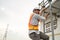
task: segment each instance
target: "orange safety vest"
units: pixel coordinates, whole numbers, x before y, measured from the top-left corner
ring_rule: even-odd
[[[30,17],[29,23],[28,24],[29,30],[38,30],[38,25],[34,25],[30,24],[32,18],[34,14],[33,13]]]

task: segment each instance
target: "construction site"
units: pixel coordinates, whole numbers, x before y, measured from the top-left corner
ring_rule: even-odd
[[[30,39],[29,36],[28,31],[29,33],[28,27],[29,17],[32,12],[32,10],[34,7],[38,7],[41,11],[42,10],[42,6],[46,8],[43,12],[42,16],[47,15],[45,14],[49,13],[49,17],[48,15],[46,22],[45,20],[42,24],[39,25],[39,31],[40,31],[49,36],[49,40],[60,40],[60,0],[0,0],[0,40],[32,40],[34,39]],[[38,40],[42,40],[44,39],[40,39]]]

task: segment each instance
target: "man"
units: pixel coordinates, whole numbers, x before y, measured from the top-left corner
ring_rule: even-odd
[[[39,8],[34,8],[33,10],[33,14],[30,16],[29,25],[28,23],[29,29],[29,37],[33,40],[38,40],[42,39],[45,40],[49,40],[49,36],[48,36],[43,33],[39,31],[38,26],[39,22],[42,21],[42,22],[46,20],[48,15],[48,14],[44,16],[46,17],[41,16],[43,11],[47,8],[43,8],[41,11]]]

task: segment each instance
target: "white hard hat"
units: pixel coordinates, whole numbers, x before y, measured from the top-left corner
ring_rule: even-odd
[[[36,7],[33,9],[39,9],[40,11],[40,8]]]
[[[40,8],[37,7],[33,9],[33,12],[36,10],[40,11]]]

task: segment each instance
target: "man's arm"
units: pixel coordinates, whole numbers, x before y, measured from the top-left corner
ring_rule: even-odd
[[[43,6],[41,12],[40,10],[40,15],[42,15],[42,14],[47,8],[44,7],[46,6]],[[46,20],[49,14],[48,12],[45,16]]]
[[[37,18],[40,20],[45,20],[47,19],[43,16],[37,15]]]
[[[46,20],[47,19],[49,14],[48,12],[45,16]]]

